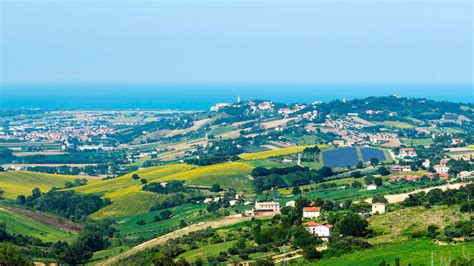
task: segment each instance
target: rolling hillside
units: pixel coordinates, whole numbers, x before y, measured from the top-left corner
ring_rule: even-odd
[[[147,168],[112,179],[106,180],[80,187],[74,188],[75,191],[82,193],[96,193],[112,199],[119,197],[121,192],[126,194],[133,191],[139,191],[143,185],[139,180],[132,179],[132,174],[138,174],[141,178],[145,178],[149,182],[153,182],[158,180],[163,177],[181,172],[195,168],[193,166],[184,164],[173,164],[175,165],[160,166]]]
[[[310,147],[314,147],[312,146],[297,146],[295,147],[285,148],[260,152],[252,153],[246,153],[239,155],[240,158],[247,161],[252,160],[256,160],[274,157],[287,155],[294,154],[302,152],[305,148]],[[319,149],[323,149],[326,148],[326,145],[318,145]]]
[[[76,234],[61,230],[52,226],[43,223],[37,220],[31,218],[25,215],[8,210],[0,207],[0,221],[5,223],[7,228],[7,232],[11,234],[20,234],[38,238],[46,242],[53,242],[58,240],[65,241],[70,241],[75,238]]]
[[[59,188],[64,187],[64,183],[67,181],[72,181],[76,178],[86,178],[82,176],[75,176],[61,175],[41,173],[37,172],[21,171],[8,171],[6,172],[0,172],[0,188],[5,191],[4,197],[11,199],[15,199],[20,194],[26,195],[30,195],[33,188],[38,187],[43,193],[49,190],[53,187],[57,187]],[[87,178],[90,184],[97,182],[98,180],[94,178]]]
[[[138,174],[140,178],[144,178],[149,182],[159,182],[173,180],[184,180],[189,185],[212,186],[212,184],[218,183],[225,188],[234,188],[244,190],[251,190],[252,186],[251,181],[247,178],[254,166],[241,162],[232,162],[226,163],[199,167],[183,164],[178,164],[154,167],[139,170],[114,179],[105,180],[73,189],[81,193],[95,193],[111,199],[113,203],[90,216],[95,219],[101,219],[111,217],[120,217],[147,212],[152,205],[161,200],[163,200],[164,196],[140,190],[143,186],[140,179],[136,180],[132,179],[132,174]]]

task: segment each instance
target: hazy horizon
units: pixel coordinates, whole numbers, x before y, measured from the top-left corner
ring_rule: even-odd
[[[346,99],[365,98],[371,96],[381,96],[398,95],[404,97],[426,98],[434,100],[470,103],[474,102],[473,88],[472,84],[248,84],[215,83],[211,84],[195,83],[183,84],[139,84],[125,83],[119,84],[90,83],[86,84],[17,84],[3,85],[0,91],[0,107],[14,108],[33,107],[51,109],[128,109],[163,109],[202,110],[220,102],[234,102],[239,95],[242,100],[254,99],[271,100],[278,102],[295,103],[293,102],[310,103],[316,101],[326,102],[338,99]]]
[[[472,83],[472,2],[467,0],[459,1],[397,1],[393,0],[335,1],[218,1],[197,0],[193,1],[119,2],[64,1],[57,2],[39,1],[29,2],[1,1],[0,82],[78,83],[82,82],[151,83],[227,83],[231,82],[262,83]]]

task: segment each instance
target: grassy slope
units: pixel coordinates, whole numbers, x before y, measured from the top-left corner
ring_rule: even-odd
[[[263,152],[251,153],[246,153],[239,155],[239,157],[245,160],[256,160],[268,158],[272,157],[281,156],[298,153],[302,152],[306,147],[313,147],[311,146],[297,146],[295,147],[285,148],[281,149],[264,151]],[[319,149],[323,149],[327,146],[323,145],[318,145]]]
[[[7,227],[7,231],[12,234],[20,234],[35,237],[47,242],[54,242],[59,240],[64,241],[70,241],[75,238],[75,234],[70,233],[45,224],[22,214],[16,213],[12,211],[4,209],[0,209],[0,221],[5,223]]]
[[[394,244],[385,245],[375,248],[344,255],[339,257],[334,257],[329,259],[325,259],[311,263],[305,263],[305,265],[313,265],[317,266],[330,265],[346,266],[359,265],[378,265],[384,260],[391,265],[395,265],[395,258],[400,258],[401,265],[423,265],[430,265],[430,257],[432,252],[435,252],[435,257],[434,261],[435,265],[448,265],[449,258],[454,259],[458,257],[463,256],[463,252],[472,258],[474,255],[474,242],[465,243],[454,245],[443,246],[437,245],[424,241],[410,241]]]
[[[433,206],[432,208],[428,209],[421,207],[405,208],[398,210],[395,212],[390,212],[383,215],[374,215],[369,218],[370,228],[379,234],[368,242],[372,244],[379,244],[391,242],[398,242],[408,240],[408,235],[415,231],[426,230],[427,227],[432,224],[442,228],[459,220],[464,220],[468,219],[468,215],[463,214],[459,212],[459,208],[453,206],[449,207],[445,206]]]
[[[385,121],[381,122],[375,121],[369,121],[377,125],[382,125],[392,127],[405,129],[407,128],[411,128],[414,126],[412,125],[404,122],[398,121]]]
[[[215,183],[219,183],[222,187],[235,188],[241,190],[251,190],[251,181],[247,176],[253,168],[251,165],[241,162],[226,163],[200,167],[196,168],[193,166],[183,164],[155,167],[143,169],[136,172],[141,178],[145,178],[150,182],[157,182],[173,180],[185,180],[187,184],[196,185],[203,185],[210,186]],[[140,181],[131,179],[132,173],[120,177],[77,188],[75,190],[82,193],[97,193],[102,195],[111,199],[113,203],[91,215],[92,218],[99,219],[110,217],[118,217],[132,215],[147,212],[151,206],[161,199],[165,196],[149,192],[141,191],[142,185]]]
[[[142,186],[140,180],[135,180],[131,178],[133,174],[138,174],[141,178],[145,178],[148,182],[152,182],[157,180],[164,176],[174,174],[183,171],[188,170],[193,168],[192,166],[183,164],[177,164],[175,165],[161,166],[142,169],[135,172],[124,175],[114,179],[105,180],[84,186],[75,188],[76,191],[83,193],[95,193],[103,195],[112,199],[115,198],[114,195],[120,195],[120,192],[124,192],[138,191]]]
[[[30,195],[33,188],[38,187],[44,192],[48,191],[53,187],[63,187],[65,182],[74,180],[76,178],[85,178],[81,176],[75,176],[61,175],[41,173],[37,172],[21,171],[8,171],[6,172],[0,172],[0,186],[5,192],[4,197],[11,199],[15,199],[20,194],[26,195]],[[99,180],[92,178],[87,178],[90,184],[96,183]]]
[[[232,241],[224,242],[222,243],[214,244],[203,246],[197,249],[187,251],[179,255],[178,258],[184,258],[188,261],[192,262],[199,258],[206,259],[207,256],[215,256],[219,254],[219,253],[223,251],[227,252],[227,250],[235,244],[238,241],[234,240]]]
[[[159,181],[178,180],[184,180],[187,184],[196,185],[211,186],[212,184],[219,183],[222,187],[233,188],[239,190],[251,190],[251,181],[247,178],[253,168],[250,164],[242,162],[228,162],[230,163],[225,163],[206,166],[170,175],[164,176],[158,179]]]
[[[112,200],[112,204],[105,207],[92,214],[90,217],[94,219],[102,219],[112,217],[118,217],[137,214],[147,212],[151,206],[160,200],[161,196],[154,193],[142,191],[131,191],[133,192],[122,193],[121,196],[117,196]]]
[[[403,138],[402,143],[409,146],[417,146],[421,145],[425,146],[429,146],[434,143],[432,139],[430,138],[425,138],[421,139],[404,139]]]
[[[183,219],[188,222],[192,221],[196,217],[199,210],[205,210],[206,205],[185,204],[185,205],[175,207],[168,209],[173,213],[173,217],[167,220],[158,222],[154,222],[154,217],[158,215],[162,211],[156,211],[125,217],[118,221],[119,224],[118,229],[121,234],[135,238],[141,237],[146,238],[154,237],[165,230],[179,225],[180,220]],[[141,226],[136,223],[141,219],[147,223]]]

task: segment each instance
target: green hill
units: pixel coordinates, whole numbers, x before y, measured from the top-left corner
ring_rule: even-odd
[[[64,231],[31,218],[25,215],[8,210],[0,207],[0,221],[5,223],[7,228],[7,232],[11,234],[20,234],[24,235],[38,238],[46,242],[54,242],[59,240],[64,241],[70,241],[75,238],[76,234]]]

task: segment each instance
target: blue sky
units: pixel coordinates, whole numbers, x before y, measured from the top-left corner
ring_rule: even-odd
[[[61,83],[92,82],[181,82],[363,83],[472,83],[473,77],[472,37],[473,33],[473,5],[471,0],[423,1],[391,0],[367,1],[197,1],[172,0],[168,1],[0,1],[1,15],[0,82],[56,82]]]

